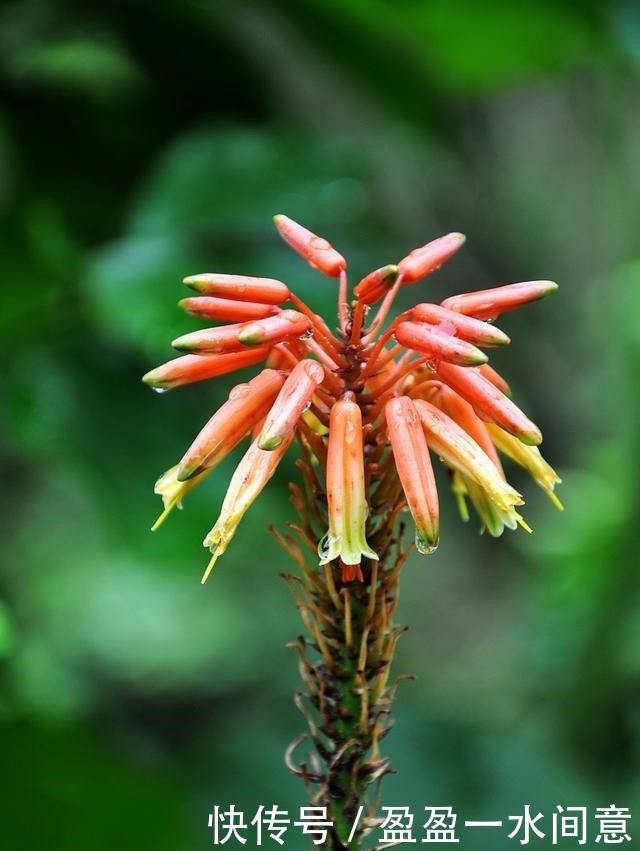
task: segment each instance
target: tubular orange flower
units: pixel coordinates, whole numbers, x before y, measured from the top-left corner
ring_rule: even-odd
[[[288,300],[290,296],[289,288],[282,282],[272,279],[248,276],[210,273],[185,277],[183,283],[205,296],[215,296],[242,301],[257,302],[274,305],[278,305]]]
[[[327,470],[327,498],[329,518],[329,530],[318,546],[321,565],[339,558],[345,565],[360,565],[363,556],[377,561],[378,555],[366,544],[365,527],[368,510],[365,493],[364,461],[361,411],[352,394],[346,394],[332,408],[329,430]]]
[[[179,351],[204,353],[202,354],[240,352],[247,347],[269,345],[300,337],[310,329],[311,323],[308,317],[294,310],[285,310],[263,320],[196,331],[178,338],[172,342],[172,346]]]
[[[496,319],[501,313],[518,308],[528,303],[542,299],[546,297],[557,290],[557,284],[550,281],[532,281],[517,283],[489,289],[459,295],[448,298],[441,304],[453,311],[472,316],[478,319]]]
[[[247,351],[228,354],[204,356],[194,355],[187,355],[175,358],[145,374],[142,380],[154,389],[161,391],[219,376],[259,362],[268,356],[270,350],[266,347],[258,347]]]
[[[294,433],[297,422],[310,403],[315,390],[324,378],[324,370],[318,363],[309,359],[305,359],[299,362],[292,370],[279,393],[277,398],[266,419],[258,440],[258,447],[263,450],[272,450],[276,448],[290,435]]]
[[[437,548],[439,537],[439,508],[436,484],[427,444],[418,411],[410,398],[403,396],[387,402],[385,413],[387,430],[393,452],[397,472],[416,527],[416,547],[422,554],[429,554]]]
[[[316,235],[286,216],[280,214],[273,217],[274,221],[280,234],[286,242],[314,268],[331,277],[338,277],[346,268],[346,260],[330,244],[327,240]]]
[[[183,298],[178,303],[185,311],[193,315],[208,319],[233,322],[242,322],[266,318],[277,313],[279,309],[274,305],[205,296]]]
[[[450,233],[414,250],[398,263],[399,272],[402,277],[404,283],[409,284],[417,282],[439,268],[459,250],[464,243],[466,238],[463,233]]]
[[[429,356],[436,360],[443,360],[467,366],[481,364],[487,361],[487,356],[473,345],[469,343],[435,327],[415,322],[401,322],[395,329],[395,338],[401,345]]]
[[[293,502],[301,516],[304,541],[315,544],[329,525],[317,551],[324,571],[341,571],[343,582],[366,578],[360,564],[388,558],[390,542],[399,536],[398,514],[406,501],[415,522],[418,550],[430,552],[438,542],[438,499],[429,450],[439,457],[451,473],[453,489],[464,517],[468,516],[464,500],[469,497],[492,536],[524,522],[516,510],[523,498],[506,481],[497,450],[523,466],[554,501],[558,476],[534,447],[542,440],[540,431],[509,398],[508,384],[489,364],[482,348],[508,344],[508,336],[485,320],[551,293],[557,286],[549,282],[525,282],[450,298],[439,305],[422,302],[389,320],[392,304],[402,285],[416,283],[454,255],[464,242],[462,234],[451,233],[409,253],[402,261],[373,270],[356,285],[350,302],[345,259],[326,241],[284,216],[275,216],[276,225],[287,243],[316,269],[338,279],[337,300],[339,327],[336,333],[280,280],[209,273],[184,278],[186,284],[201,295],[183,300],[180,305],[199,316],[232,323],[189,333],[175,340],[173,346],[188,353],[148,372],[143,381],[160,390],[213,377],[266,359],[267,368],[247,384],[239,385],[204,427],[179,463],[159,479],[155,490],[163,497],[165,511],[158,522],[246,436],[253,441],[235,473],[219,519],[207,539],[215,561],[226,547],[247,507],[268,481],[293,438],[300,444],[304,491],[294,487]],[[370,306],[381,299],[379,308],[369,321]],[[296,310],[278,308],[288,300]]]
[[[441,363],[435,368],[440,378],[471,404],[480,417],[486,421],[495,423],[517,437],[524,443],[531,445],[538,445],[543,440],[540,431],[513,402],[479,373],[468,370],[462,370],[450,364]]]
[[[358,283],[354,289],[354,294],[359,301],[365,305],[371,305],[378,301],[384,295],[389,291],[398,278],[399,272],[398,266],[389,264],[370,273]]]
[[[411,314],[415,321],[428,323],[454,334],[464,340],[478,346],[498,346],[510,343],[510,338],[495,326],[453,311],[438,305],[425,303],[418,305],[412,309]]]
[[[283,384],[285,377],[283,373],[275,370],[265,369],[257,376],[247,383],[238,385],[231,390],[228,400],[211,418],[200,432],[185,454],[179,465],[178,480],[184,481],[217,464],[246,436],[254,425],[265,415]]]

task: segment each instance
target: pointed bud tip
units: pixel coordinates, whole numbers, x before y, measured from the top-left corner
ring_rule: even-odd
[[[479,366],[484,364],[488,362],[488,356],[483,352],[476,348],[476,352],[472,355],[470,354],[466,359],[466,365],[471,366]]]
[[[183,278],[182,283],[193,290],[197,292],[202,292],[205,287],[205,283],[201,275],[194,275]]]
[[[254,326],[238,333],[237,338],[239,342],[246,346],[256,346],[261,344],[264,340],[265,332],[261,326]]]
[[[539,430],[518,433],[517,436],[520,441],[524,444],[530,446],[539,446],[542,442],[542,436]]]
[[[171,346],[178,351],[188,353],[192,352],[197,351],[198,347],[189,339],[189,334],[181,337],[177,338],[171,342]]]
[[[265,436],[264,438],[260,438],[258,442],[258,448],[267,451],[271,451],[279,447],[282,443],[283,438],[279,435],[273,435],[269,436]]]
[[[157,378],[157,370],[155,369],[148,372],[141,377],[141,382],[150,387],[153,388],[163,387],[165,383]]]
[[[189,465],[181,465],[178,469],[176,477],[179,482],[186,482],[193,478],[205,470],[206,468],[198,464],[193,464]]]
[[[212,556],[206,568],[201,580],[201,584],[204,585],[209,577],[210,574],[213,569],[218,558],[220,554],[217,547],[213,549]]]

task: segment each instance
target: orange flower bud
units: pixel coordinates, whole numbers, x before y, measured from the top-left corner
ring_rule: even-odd
[[[403,346],[431,357],[436,361],[441,359],[464,365],[476,365],[486,362],[487,356],[473,345],[450,334],[428,325],[414,322],[401,322],[395,330],[394,335],[397,341]]]
[[[346,565],[359,565],[363,556],[378,561],[378,556],[369,546],[366,540],[365,528],[368,509],[365,496],[365,485],[362,422],[360,409],[353,399],[353,394],[347,394],[333,405],[330,420],[326,473],[329,522],[329,531],[319,544],[320,564],[325,564],[339,558]]]
[[[203,353],[227,353],[241,351],[247,347],[271,345],[290,339],[302,337],[311,327],[311,320],[303,314],[293,310],[284,310],[275,315],[262,320],[240,324],[203,329],[181,336],[172,342],[172,346],[180,351]]]
[[[229,322],[242,322],[265,318],[278,313],[278,308],[274,305],[204,296],[184,298],[178,302],[179,306],[192,315],[208,319]]]
[[[457,295],[446,299],[442,302],[442,306],[459,313],[472,316],[478,319],[494,319],[504,312],[518,308],[528,303],[542,299],[554,292],[558,287],[556,283],[549,281],[532,281],[511,284],[499,287]]]
[[[414,250],[402,260],[398,264],[399,271],[403,278],[403,283],[410,284],[418,281],[435,271],[445,262],[452,257],[465,242],[465,236],[460,233],[451,233],[434,240],[421,247]]]
[[[183,279],[183,283],[205,296],[214,296],[242,301],[257,302],[275,305],[281,304],[289,298],[290,294],[289,288],[282,282],[272,279],[239,275],[206,273],[187,277]]]
[[[238,385],[232,389],[227,400],[205,425],[187,451],[180,463],[177,477],[181,482],[189,479],[206,469],[217,465],[249,432],[252,428],[267,412],[285,380],[285,375],[274,370],[266,369],[248,383]]]
[[[197,355],[187,355],[175,358],[147,373],[143,377],[142,381],[159,392],[226,374],[259,362],[267,357],[269,352],[269,347],[261,347],[241,352],[229,354],[203,356]]]
[[[429,554],[437,548],[439,533],[439,507],[437,489],[427,443],[418,412],[412,400],[405,396],[393,399],[386,405],[385,412],[387,431],[392,447],[395,464],[411,514],[416,527],[416,546],[420,553]]]
[[[274,221],[279,232],[283,239],[314,268],[331,277],[338,277],[342,271],[346,269],[346,260],[330,244],[327,240],[316,235],[286,216],[280,214],[273,217]]]
[[[541,443],[542,437],[539,429],[514,403],[476,370],[458,367],[441,361],[436,367],[436,371],[441,379],[471,404],[481,419],[498,425],[517,437],[524,443],[534,445]]]
[[[450,333],[477,346],[500,346],[510,343],[510,338],[495,326],[447,309],[435,304],[424,303],[416,306],[411,311],[412,317],[415,321],[428,323],[440,329],[445,333]]]
[[[259,449],[270,451],[278,447],[286,437],[293,433],[299,419],[307,408],[316,389],[324,378],[324,370],[318,362],[308,359],[299,362],[290,373],[279,393],[266,419],[258,440]]]
[[[354,289],[354,296],[366,305],[372,305],[385,295],[397,280],[399,272],[398,266],[391,264],[380,268],[370,273],[357,284]]]

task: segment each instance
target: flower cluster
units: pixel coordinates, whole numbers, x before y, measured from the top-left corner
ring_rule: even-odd
[[[213,555],[203,581],[232,538],[244,514],[270,479],[295,437],[300,442],[321,488],[327,529],[318,546],[319,564],[340,564],[344,581],[362,577],[360,562],[379,558],[366,539],[407,506],[415,522],[417,550],[428,554],[437,547],[439,534],[439,501],[431,457],[437,456],[448,470],[463,519],[468,519],[467,499],[476,508],[484,530],[497,537],[505,527],[529,529],[518,510],[523,496],[506,481],[499,453],[525,468],[561,509],[553,488],[561,480],[537,450],[542,438],[538,428],[511,400],[507,383],[488,363],[487,348],[509,344],[509,337],[492,323],[503,313],[549,295],[558,287],[550,281],[522,282],[447,298],[440,304],[420,303],[389,321],[389,312],[400,288],[420,282],[453,256],[464,242],[464,235],[452,232],[413,251],[400,262],[377,269],[360,281],[349,296],[345,259],[329,243],[281,214],[274,219],[282,238],[315,269],[338,281],[338,326],[332,329],[280,280],[212,273],[188,277],[183,282],[199,295],[183,299],[179,305],[195,316],[224,323],[181,336],[171,344],[183,354],[146,374],[143,381],[159,391],[219,376],[259,362],[266,366],[255,378],[232,389],[226,402],[204,426],[179,463],[158,479],[155,490],[164,500],[164,511],[153,528],[246,437],[251,441],[232,478],[218,518],[204,542]]]

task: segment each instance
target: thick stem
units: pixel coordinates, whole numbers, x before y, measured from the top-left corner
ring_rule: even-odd
[[[312,805],[327,807],[329,820],[333,822],[327,847],[337,851],[361,849],[363,839],[376,823],[376,789],[384,776],[391,772],[389,760],[380,755],[380,743],[391,727],[390,708],[394,698],[395,685],[388,682],[397,638],[402,631],[392,625],[398,597],[398,574],[407,554],[399,544],[400,529],[394,533],[391,518],[371,534],[381,555],[380,563],[369,562],[363,566],[364,580],[342,583],[338,567],[310,568],[293,538],[287,537],[288,550],[302,566],[300,558],[304,560],[303,579],[288,577],[311,641],[301,638],[292,645],[298,651],[305,690],[296,696],[296,703],[305,716],[315,749],[304,762],[295,765],[292,750],[288,760],[289,769],[303,778],[310,794]]]
[[[315,460],[326,457],[326,439],[305,428],[301,430],[302,459],[297,463],[303,474],[304,491],[293,485],[291,499],[300,516],[300,525],[289,524],[297,536],[275,534],[301,569],[301,576],[284,576],[292,591],[308,635],[291,644],[298,651],[304,690],[296,694],[296,704],[307,720],[308,734],[297,738],[287,751],[287,766],[305,782],[313,806],[325,806],[331,826],[326,846],[336,851],[360,849],[365,836],[376,826],[377,797],[381,780],[391,771],[388,759],[380,755],[380,742],[391,728],[390,711],[396,687],[388,682],[397,639],[403,630],[394,626],[399,574],[409,551],[402,548],[402,525],[397,522],[400,503],[393,487],[388,487],[384,461],[380,463],[383,447],[364,442],[370,510],[365,537],[380,560],[364,560],[360,566],[345,566],[338,560],[318,567],[317,544],[328,526],[326,493],[316,474]],[[361,317],[352,315],[341,324],[345,344],[340,354],[346,365],[341,371],[345,389],[366,405],[362,392],[367,370],[362,371]],[[309,737],[315,746],[304,761],[296,762],[295,751]],[[373,348],[373,359],[381,358],[388,331]],[[304,547],[314,554],[307,559]]]

